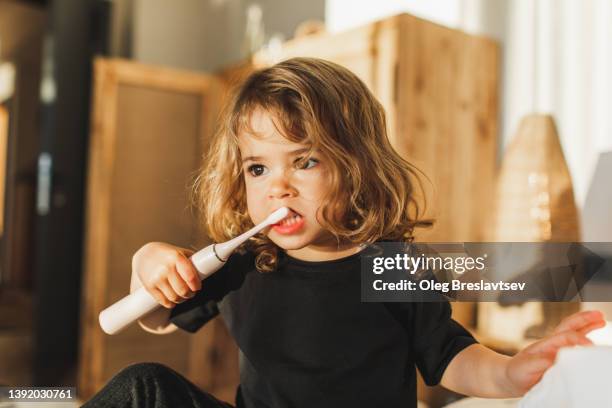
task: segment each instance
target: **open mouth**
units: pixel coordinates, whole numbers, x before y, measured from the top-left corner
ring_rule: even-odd
[[[284,234],[288,234],[296,232],[304,225],[304,219],[302,215],[290,208],[290,214],[278,223],[274,225],[274,229],[278,232]]]
[[[290,208],[290,214],[278,223],[280,225],[291,225],[298,221],[302,219],[302,218],[301,214],[297,213],[297,212]]]

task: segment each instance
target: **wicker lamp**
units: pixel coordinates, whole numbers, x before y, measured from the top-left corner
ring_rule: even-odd
[[[498,177],[492,236],[494,241],[507,242],[574,242],[580,240],[578,213],[575,203],[571,178],[563,153],[554,120],[550,115],[532,114],[522,119],[517,133],[507,148]],[[579,309],[578,303],[544,302],[542,308],[543,322],[527,329],[526,337],[542,337],[565,316]]]
[[[580,241],[578,215],[574,199],[571,177],[562,150],[554,120],[550,115],[532,114],[521,120],[518,132],[507,148],[498,180],[493,236],[495,241],[523,241],[528,242],[557,241],[561,242]]]

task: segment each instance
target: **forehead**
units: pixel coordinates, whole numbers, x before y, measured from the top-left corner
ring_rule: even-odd
[[[238,134],[238,145],[243,156],[250,152],[265,153],[265,151],[272,148],[275,152],[282,151],[291,151],[298,148],[303,148],[307,145],[288,140],[279,130],[274,121],[274,116],[262,109],[255,109],[248,119],[249,127]]]

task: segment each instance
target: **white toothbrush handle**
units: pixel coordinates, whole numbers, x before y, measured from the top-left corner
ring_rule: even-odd
[[[235,249],[250,238],[263,229],[280,221],[288,215],[290,210],[286,207],[281,207],[273,213],[263,222],[237,237],[229,241],[218,244],[212,244],[194,254],[190,258],[202,280],[206,278],[221,268]],[[104,332],[108,334],[115,334],[153,310],[161,306],[146,289],[140,288],[102,311],[99,316],[99,323]]]
[[[103,331],[108,334],[115,334],[147,314],[161,306],[153,296],[144,288],[144,287],[143,286],[102,311],[99,316],[99,322]],[[219,259],[215,253],[215,243],[191,255],[190,259],[196,268],[199,276],[202,280],[206,278],[222,267],[224,263]]]

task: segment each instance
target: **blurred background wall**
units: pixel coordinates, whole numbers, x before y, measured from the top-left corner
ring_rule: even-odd
[[[161,0],[118,0],[113,2],[112,55],[134,58],[139,61],[198,70],[211,71],[238,61],[246,55],[245,42],[246,16],[249,5],[258,4],[261,8],[265,42],[275,35],[288,40],[300,22],[311,19],[324,20],[327,31],[338,32],[402,12],[407,12],[447,26],[490,37],[500,42],[503,54],[501,107],[500,114],[500,153],[517,130],[520,119],[529,112],[537,111],[551,113],[556,117],[564,150],[572,174],[578,206],[583,206],[598,154],[612,148],[612,118],[605,110],[612,102],[612,49],[608,43],[612,35],[612,3],[606,0],[440,0],[435,2],[419,0],[384,0],[373,2],[365,0],[320,0],[309,2],[222,0],[201,1],[185,0],[179,7]]]
[[[256,2],[241,0],[213,0],[209,1],[189,0],[182,1],[180,6],[163,0],[118,0],[113,2],[114,9],[112,39],[112,55],[128,57],[143,62],[196,70],[215,71],[226,65],[238,62],[247,55],[245,36],[248,7],[256,5],[261,9],[262,23],[268,36],[279,35],[286,39],[291,38],[296,27],[303,21],[312,19],[324,21],[325,15],[325,1],[292,2],[277,0],[267,0]]]

